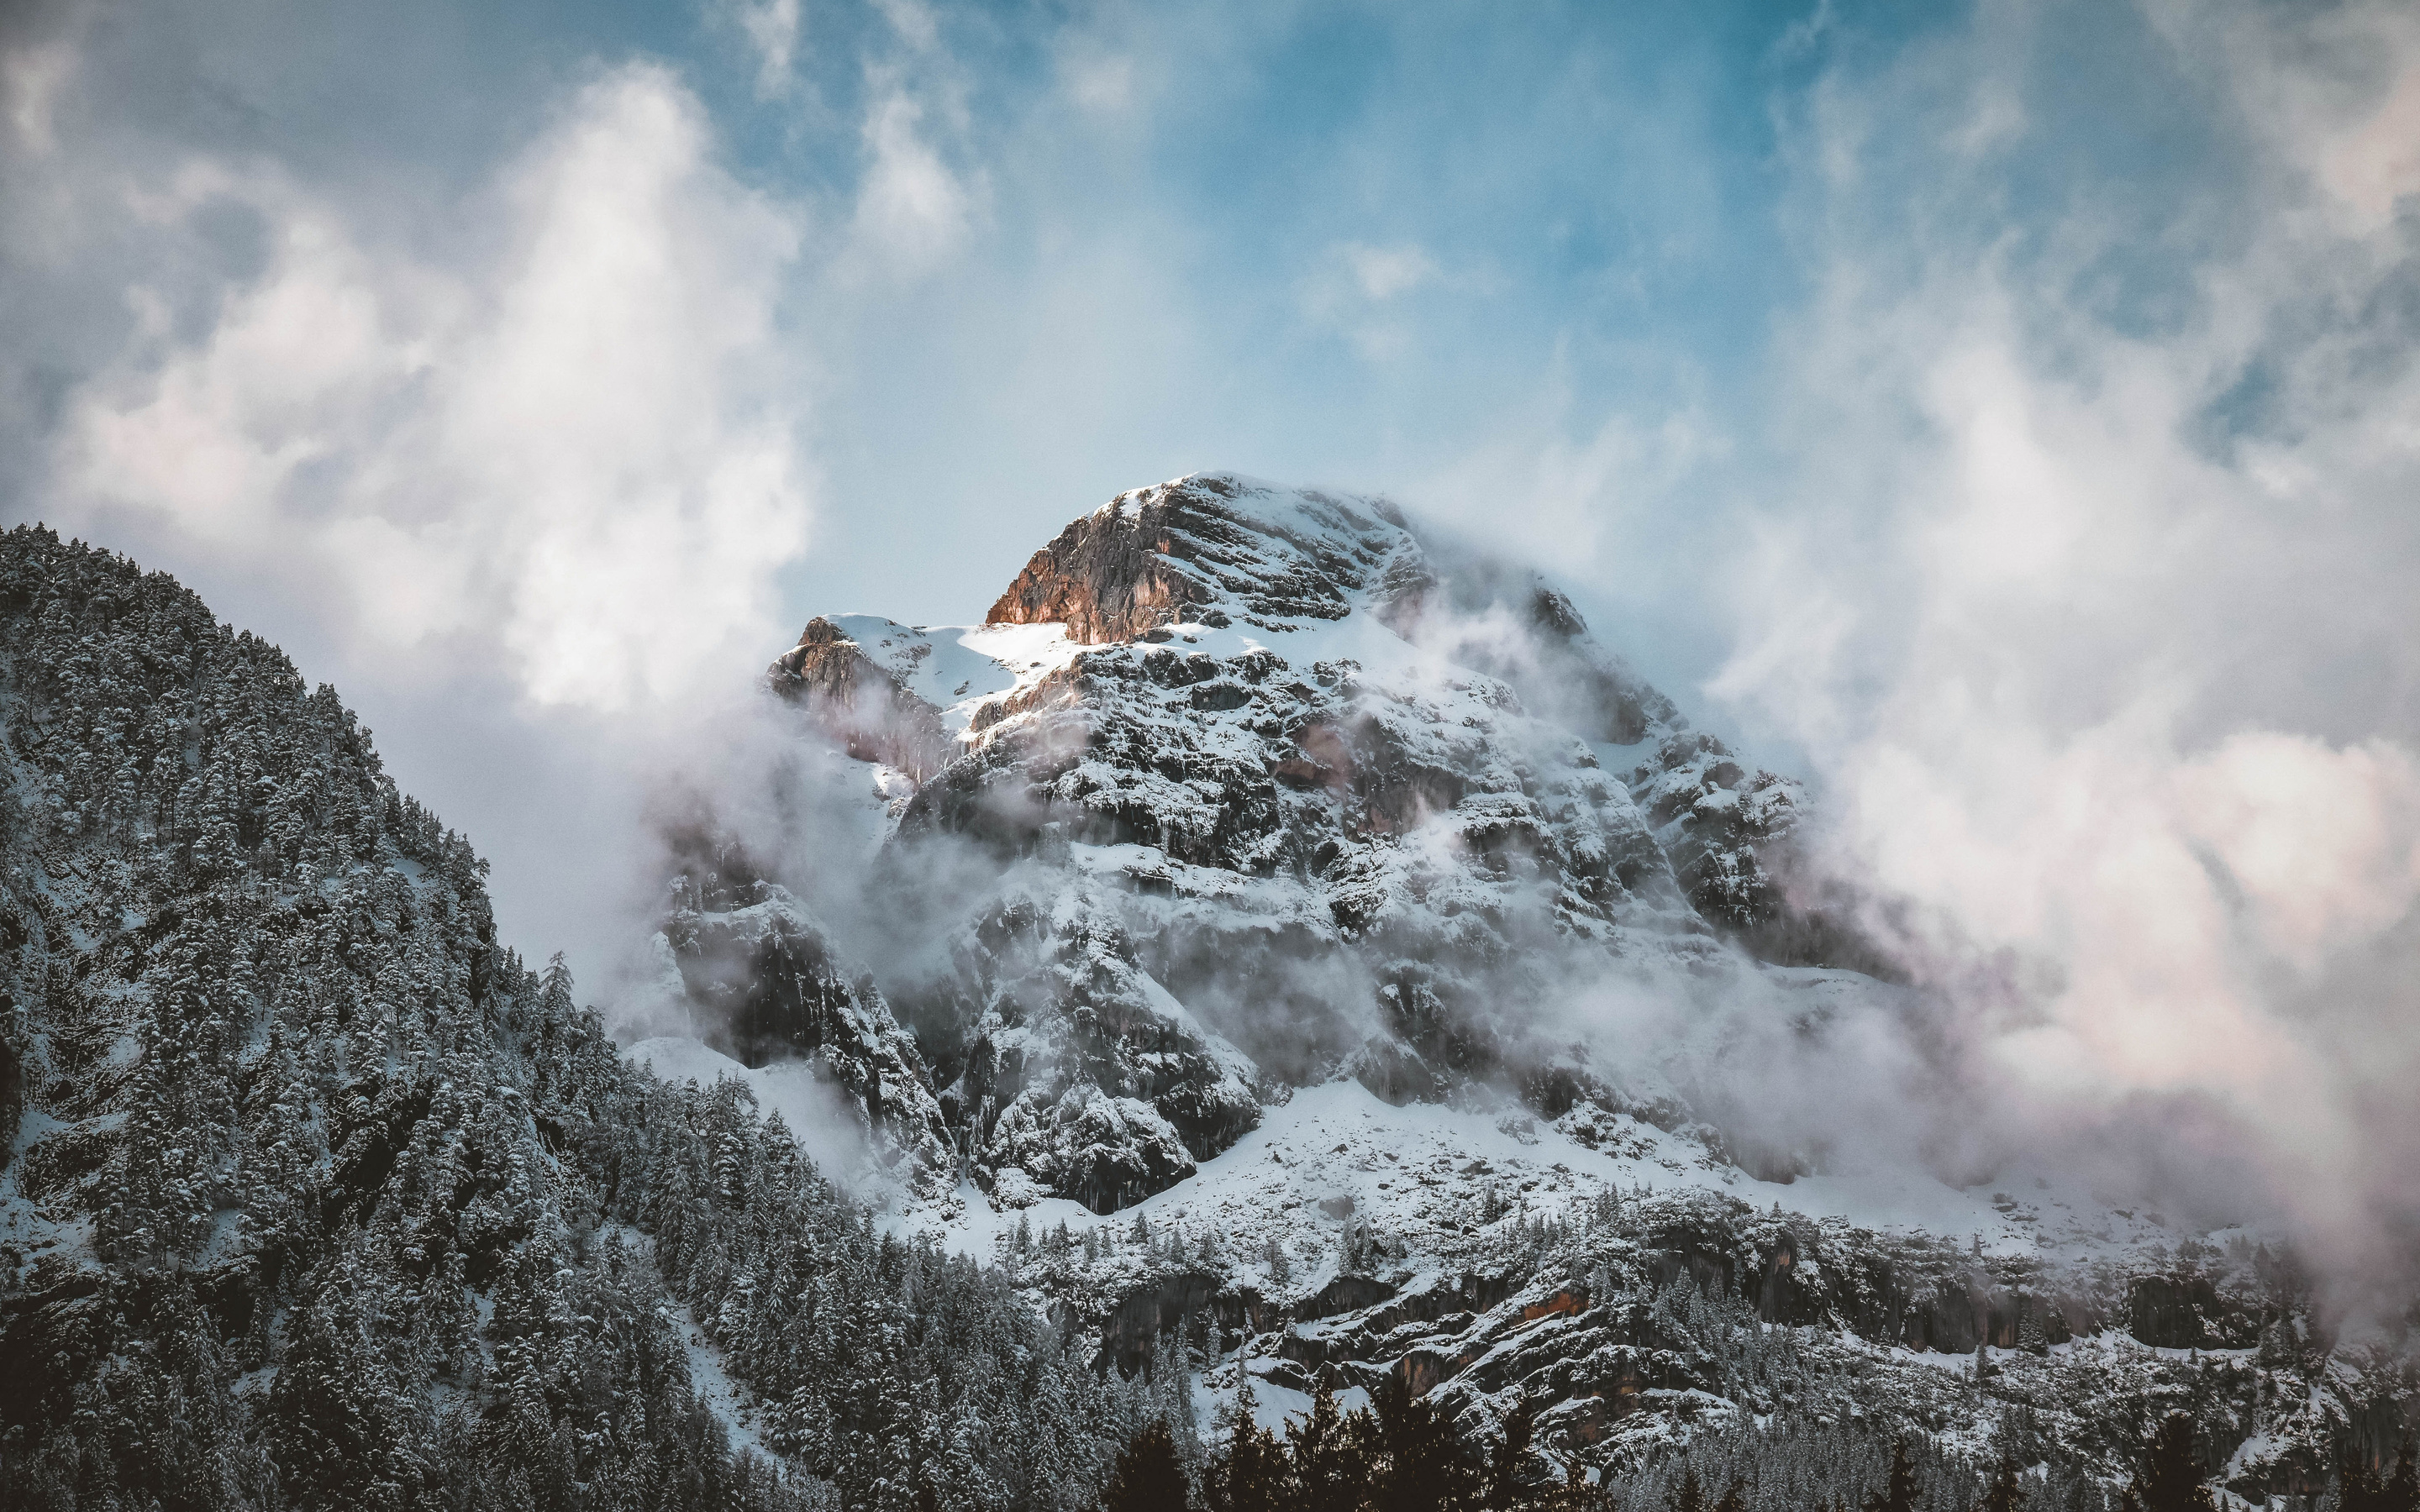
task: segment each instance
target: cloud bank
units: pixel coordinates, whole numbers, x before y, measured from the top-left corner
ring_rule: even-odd
[[[2206,1218],[2284,1215],[2339,1268],[2401,1270],[2420,1212],[2420,643],[2410,598],[2420,573],[2420,350],[2411,339],[2420,276],[2420,164],[2402,128],[2420,77],[2420,26],[2405,8],[2347,6],[2319,16],[2256,8],[2151,5],[2135,43],[2162,73],[2198,86],[2229,170],[2126,203],[2123,175],[2085,171],[2078,131],[2121,133],[2141,122],[2057,120],[2058,7],[1985,6],[1974,30],[1818,88],[1802,121],[1797,223],[1818,272],[1816,300],[1783,330],[1783,441],[1804,471],[1750,520],[1752,546],[1734,585],[1740,638],[1709,690],[1806,749],[1828,796],[1827,865],[1875,897],[1872,923],[1956,1016],[1948,1028],[2010,1136],[2169,1190]],[[2073,176],[2026,187],[2024,154],[2048,151]]]
[[[126,292],[138,318],[128,350],[74,392],[58,429],[51,501],[77,517],[150,513],[209,554],[279,562],[284,573],[318,584],[326,612],[380,654],[447,637],[502,652],[530,700],[612,712],[678,699],[705,673],[776,640],[774,573],[806,546],[809,478],[781,392],[771,315],[799,234],[786,212],[718,169],[698,101],[663,69],[633,65],[581,87],[543,135],[469,202],[448,207],[437,255],[386,247],[275,165],[196,158],[122,192],[134,224],[165,239],[192,236],[209,217],[240,217],[256,228],[262,264],[256,277],[209,292],[203,310],[178,310],[167,291],[139,283]]]

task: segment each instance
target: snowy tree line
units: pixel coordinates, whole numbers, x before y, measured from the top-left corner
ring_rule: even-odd
[[[1218,1441],[1207,1454],[1190,1459],[1165,1422],[1147,1423],[1120,1454],[1104,1495],[1106,1512],[2220,1512],[2189,1415],[2171,1412],[2135,1447],[2133,1473],[2118,1488],[2095,1484],[2068,1464],[2025,1462],[2016,1442],[1981,1466],[1923,1435],[1896,1435],[1870,1425],[1747,1421],[1693,1440],[1641,1473],[1613,1481],[1551,1473],[1551,1462],[1532,1453],[1539,1414],[1536,1397],[1516,1398],[1497,1439],[1482,1454],[1456,1432],[1427,1397],[1382,1385],[1370,1408],[1343,1412],[1331,1389],[1319,1388],[1309,1411],[1290,1416],[1281,1434],[1259,1424],[1248,1383],[1225,1416]],[[2320,1502],[2323,1512],[2420,1512],[2420,1468],[2409,1444],[2389,1473],[2349,1457]]]

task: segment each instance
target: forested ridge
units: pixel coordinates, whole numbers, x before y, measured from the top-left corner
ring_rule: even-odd
[[[627,1068],[559,964],[537,970],[497,944],[481,863],[468,842],[398,789],[332,688],[309,688],[276,647],[225,626],[170,579],[35,526],[8,532],[0,554],[0,1508],[1001,1506],[1090,1505],[1114,1450],[1156,1407],[1142,1385],[1101,1381],[1081,1348],[1017,1300],[999,1273],[882,1234],[865,1208],[826,1180],[738,1086],[668,1088]],[[784,1471],[733,1436],[697,1393],[697,1350],[710,1345],[757,1407],[742,1435],[792,1460]]]
[[[1695,1437],[1640,1473],[1608,1481],[1582,1476],[1576,1464],[1559,1478],[1534,1451],[1541,1402],[1524,1393],[1508,1412],[1499,1435],[1483,1449],[1460,1437],[1432,1400],[1391,1384],[1380,1386],[1371,1407],[1345,1412],[1331,1389],[1317,1386],[1308,1410],[1289,1416],[1282,1434],[1258,1423],[1249,1384],[1223,1416],[1218,1441],[1189,1458],[1164,1423],[1151,1422],[1122,1451],[1105,1490],[1105,1512],[2050,1512],[2088,1507],[2125,1512],[2220,1512],[2222,1496],[2206,1483],[2203,1443],[2186,1412],[2169,1412],[2134,1446],[2133,1473],[2114,1487],[2082,1477],[2072,1460],[2010,1436],[1993,1457],[1964,1455],[1931,1436],[1898,1434],[1877,1422],[1739,1421]],[[2316,1504],[2329,1512],[2420,1512],[2420,1466],[2408,1442],[2389,1471],[2349,1454]]]

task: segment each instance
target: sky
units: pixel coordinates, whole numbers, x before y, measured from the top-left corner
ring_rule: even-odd
[[[595,976],[643,868],[645,798],[814,612],[971,622],[1061,525],[1119,491],[1207,467],[1378,494],[1546,568],[1691,716],[1814,784],[1825,862],[1879,899],[1911,971],[1957,993],[1997,1073],[2102,1109],[2205,1107],[2210,1129],[2251,1127],[2279,1189],[2420,1212],[2409,1114],[2420,1063],[2420,12],[2405,5],[1989,0],[1953,4],[954,6],[799,0],[476,7],[23,0],[0,12],[0,502],[174,574],[362,711],[396,777],[490,855],[506,938]]]

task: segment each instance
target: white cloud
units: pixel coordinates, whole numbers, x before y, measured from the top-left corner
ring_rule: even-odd
[[[916,51],[930,50],[938,44],[939,33],[939,20],[931,7],[919,0],[876,0],[876,7],[904,44]]]
[[[1366,362],[1390,362],[1404,359],[1414,347],[1414,323],[1399,301],[1422,286],[1444,282],[1442,271],[1427,252],[1416,244],[1384,246],[1350,241],[1331,244],[1312,267],[1301,288],[1300,301],[1307,316],[1340,332]]]
[[[2420,762],[2397,745],[2377,739],[2339,749],[2304,737],[2255,731],[2231,737],[2210,756],[2182,766],[2174,800],[2180,833],[2203,844],[2242,899],[2242,913],[2262,949],[2307,973],[2319,969],[2330,955],[2368,943],[2407,915],[2420,893]]]
[[[863,125],[866,163],[856,207],[856,246],[870,267],[892,273],[915,274],[930,270],[954,255],[969,232],[974,193],[944,162],[926,132],[926,104],[904,85],[893,82],[877,90]]]
[[[1703,415],[1679,407],[1657,416],[1611,415],[1583,433],[1574,434],[1571,394],[1558,382],[1527,412],[1449,468],[1423,480],[1419,496],[1427,511],[1468,532],[1484,534],[1497,549],[1546,564],[1567,579],[1594,572],[1610,561],[1621,561],[1671,511],[1687,506],[1680,490],[1723,446]]]
[[[1060,60],[1060,81],[1070,99],[1082,109],[1106,116],[1123,116],[1132,109],[1138,100],[1137,67],[1134,57],[1091,45],[1066,48]]]
[[[2359,238],[2385,232],[2400,203],[2420,191],[2420,12],[2397,4],[2352,4],[2317,11],[2185,4],[2180,0],[2150,0],[2147,8],[2178,51],[2226,75],[2243,110],[2243,124],[2294,170],[2309,176],[2324,190],[2333,228]]]
[[[56,448],[55,492],[67,510],[119,508],[163,517],[212,551],[321,581],[351,635],[395,649],[459,632],[504,646],[529,698],[609,711],[683,697],[701,670],[775,642],[773,574],[803,551],[809,517],[806,471],[793,436],[773,308],[799,237],[792,217],[718,169],[700,106],[669,72],[633,66],[593,82],[479,201],[454,207],[460,246],[487,250],[431,259],[379,246],[338,210],[274,170],[197,162],[141,197],[144,216],[170,230],[209,207],[236,204],[270,228],[266,270],[223,296],[199,334],[180,340],[162,317],[117,365],[77,390]]]
[[[788,95],[794,82],[793,70],[801,27],[800,0],[737,0],[731,14],[757,56],[756,94],[762,99],[777,99]]]
[[[71,39],[56,39],[39,44],[0,51],[0,100],[5,100],[8,118],[20,148],[35,156],[46,156],[56,149],[53,113],[75,70],[78,55]]]
[[[1383,302],[1434,281],[1439,275],[1437,266],[1425,251],[1415,245],[1382,247],[1347,242],[1337,251],[1357,282],[1363,296],[1374,302]]]
[[[2407,1111],[2382,1122],[2365,1089],[2420,1078],[2412,949],[2420,930],[2420,640],[2410,622],[2409,583],[2420,579],[2420,436],[2412,425],[2420,359],[2369,335],[2375,299],[2420,273],[2412,227],[2383,212],[2405,193],[2393,127],[2420,39],[2388,7],[2347,7],[2336,34],[2371,50],[2366,75],[2263,11],[2201,7],[2172,39],[2265,140],[2231,230],[2180,227],[2159,255],[2191,273],[2188,313],[2147,332],[2110,321],[2077,270],[2143,254],[2086,209],[2048,226],[2039,259],[2011,253],[1966,170],[1973,100],[2022,120],[2026,60],[1983,37],[1919,55],[1925,72],[1869,81],[1855,110],[1818,109],[1816,139],[1797,145],[1823,259],[1817,306],[1779,345],[1801,476],[1761,521],[1737,591],[1745,633],[1713,691],[1810,751],[1827,793],[1829,865],[1891,903],[1875,919],[1974,1030],[1990,1084],[2027,1091],[2000,1111],[2043,1138],[2139,1113],[2145,1096],[2223,1109],[2271,1184],[2241,1198],[2297,1214],[2332,1259],[2372,1262],[2420,1211],[2420,1142]],[[1871,168],[1871,119],[1897,119],[1901,151],[1925,105],[1939,100],[1941,155],[1913,188]],[[2254,421],[2213,418],[2248,373],[2266,378],[2269,411]],[[2025,963],[2014,992],[1989,962]]]

